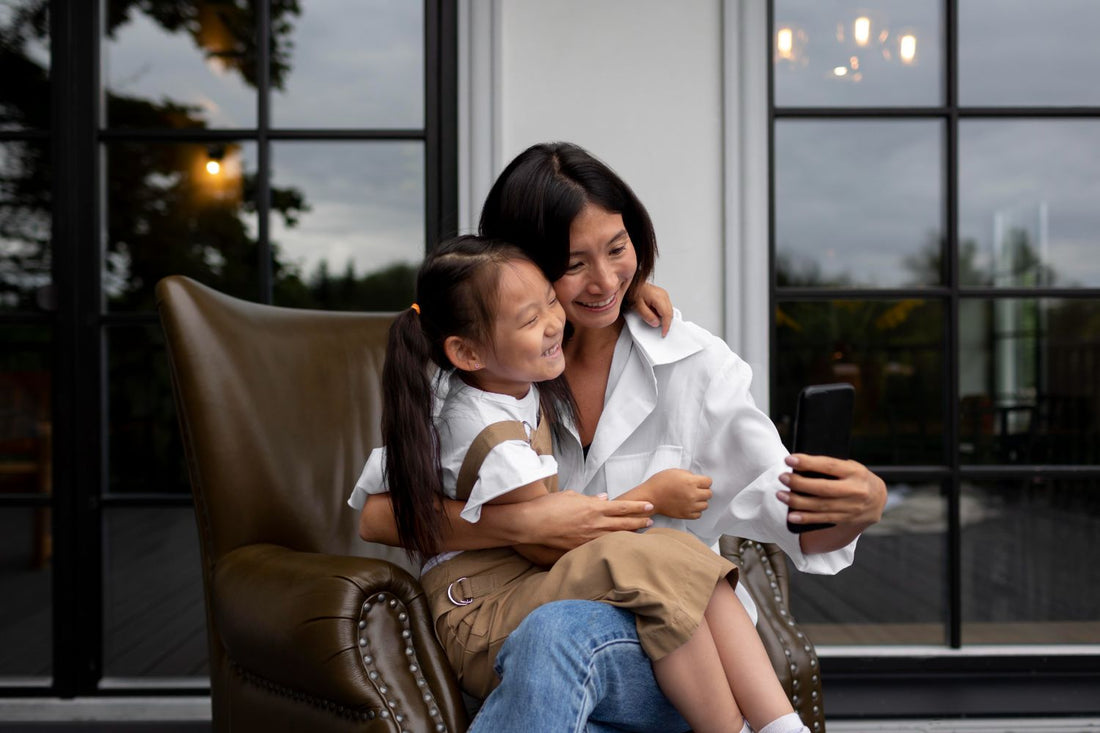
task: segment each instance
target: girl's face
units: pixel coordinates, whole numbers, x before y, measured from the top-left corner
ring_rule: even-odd
[[[482,350],[482,368],[473,372],[472,376],[478,387],[484,390],[519,397],[526,395],[531,383],[553,379],[562,374],[565,364],[562,349],[565,315],[553,288],[537,266],[524,259],[504,264],[500,273],[499,294],[493,333],[493,343]]]
[[[603,328],[613,325],[620,315],[623,299],[637,269],[637,260],[635,251],[620,214],[611,212],[593,203],[587,203],[571,223],[569,261],[565,274],[554,283],[554,288],[564,308],[567,319],[577,330]]]

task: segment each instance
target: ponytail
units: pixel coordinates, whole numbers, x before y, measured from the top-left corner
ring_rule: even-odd
[[[386,446],[385,475],[391,498],[400,542],[410,555],[415,551],[425,559],[437,553],[441,537],[443,519],[439,437],[432,420],[433,391],[429,371],[432,361],[432,346],[423,331],[418,313],[410,308],[400,313],[390,327],[382,377],[384,394],[382,416],[382,435]]]

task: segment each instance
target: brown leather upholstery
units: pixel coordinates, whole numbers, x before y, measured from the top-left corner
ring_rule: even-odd
[[[791,617],[787,602],[789,595],[786,556],[778,546],[724,535],[719,542],[721,554],[740,567],[740,581],[746,585],[758,608],[759,616],[757,628],[775,670],[802,721],[815,733],[824,733],[825,725],[822,686],[819,664],[813,645]]]
[[[365,544],[356,535],[356,516],[344,503],[370,449],[380,443],[380,379],[388,316],[297,310],[255,304],[231,298],[183,277],[168,277],[157,285],[157,299],[166,338],[199,530],[206,604],[214,730],[219,731],[464,731],[469,721],[457,685],[433,632],[427,602],[416,580],[398,565],[406,562],[402,552]],[[774,546],[724,536],[721,552],[741,567],[740,581],[747,584],[760,610],[759,630],[774,666],[804,721],[816,733],[824,732],[820,676],[812,645],[794,624],[787,608],[787,574],[782,552]],[[369,548],[384,559],[357,557]]]
[[[235,300],[185,278],[169,277],[157,284],[157,297],[168,350],[199,529],[207,618],[214,728],[218,731],[464,731],[468,721],[458,687],[435,637],[425,599],[416,579],[392,562],[360,557],[369,547],[356,536],[356,517],[345,501],[370,449],[380,443],[380,372],[389,317],[286,309]],[[400,552],[390,551],[389,559],[401,562]]]

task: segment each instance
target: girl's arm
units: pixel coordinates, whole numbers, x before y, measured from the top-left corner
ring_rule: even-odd
[[[667,290],[646,281],[638,286],[633,309],[651,326],[656,327],[661,326],[662,336],[667,335],[673,318],[673,308]]]
[[[612,531],[634,531],[652,525],[653,504],[647,501],[608,501],[604,498],[588,497],[572,491],[560,491],[518,503],[483,506],[479,523],[473,525],[460,517],[465,502],[447,499],[441,500],[446,519],[443,528],[440,550],[468,550],[512,546],[519,544],[540,544],[566,551]],[[384,493],[369,496],[362,509],[359,522],[359,534],[362,539],[400,547],[390,496]]]
[[[655,512],[672,518],[687,519],[698,519],[706,509],[712,494],[711,487],[712,481],[709,477],[692,473],[681,469],[666,469],[656,473],[641,484],[619,496],[616,500],[642,500],[651,502],[654,506]]]

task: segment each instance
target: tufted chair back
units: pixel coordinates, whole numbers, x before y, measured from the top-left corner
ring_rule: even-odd
[[[375,555],[395,562],[357,557],[370,548],[356,536],[357,518],[345,501],[370,449],[380,443],[380,378],[389,316],[325,312],[264,306],[230,297],[176,275],[157,285],[158,306],[166,340],[199,531],[207,618],[215,730],[464,730],[467,718],[453,676],[435,638],[423,593],[414,579],[397,565],[406,562],[401,551],[375,546]]]

